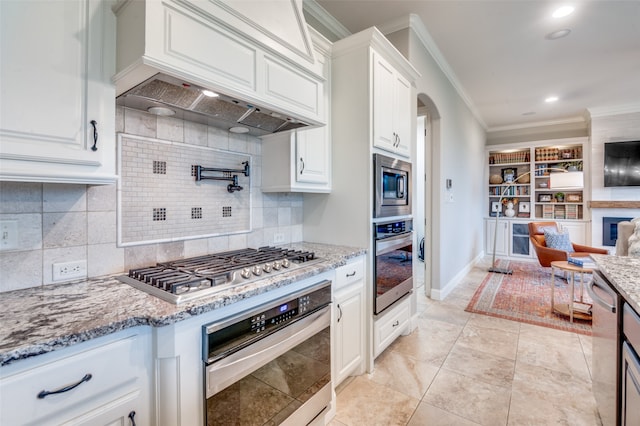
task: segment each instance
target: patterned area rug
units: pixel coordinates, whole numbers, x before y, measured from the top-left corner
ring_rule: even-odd
[[[500,267],[507,267],[513,270],[513,274],[509,275],[494,273],[488,273],[475,293],[465,311],[563,330],[587,335],[591,335],[591,321],[574,319],[574,323],[569,322],[569,317],[551,311],[551,268],[542,267],[536,262],[501,261]],[[558,273],[555,282],[555,304],[568,304],[570,294],[568,282]],[[576,275],[575,296],[577,301],[580,293],[579,275]],[[583,296],[585,304],[592,302],[585,289]],[[586,274],[585,281],[591,278]]]

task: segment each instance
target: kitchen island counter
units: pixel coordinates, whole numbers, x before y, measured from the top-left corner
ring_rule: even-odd
[[[349,259],[362,255],[367,250],[359,248],[310,243],[295,243],[285,246],[290,249],[313,251],[320,262],[288,272],[221,291],[213,295],[179,305],[175,305],[136,289],[117,280],[118,274],[100,278],[7,292],[2,294],[3,308],[0,314],[0,365],[5,365],[15,361],[46,353],[136,326],[162,327],[200,315],[334,269],[347,263]]]
[[[599,270],[624,299],[636,312],[640,312],[640,258],[636,257],[620,256],[612,256],[597,254],[591,254]]]

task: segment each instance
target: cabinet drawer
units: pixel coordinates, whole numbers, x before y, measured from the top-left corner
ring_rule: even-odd
[[[374,323],[374,356],[376,357],[381,353],[405,330],[410,318],[410,299],[406,298],[385,315]]]
[[[76,414],[100,405],[131,391],[135,391],[144,377],[144,348],[138,347],[140,342],[136,335],[54,360],[0,379],[0,424],[41,424],[58,423]],[[77,387],[66,392],[38,397],[43,392],[52,392],[81,382],[85,378]]]
[[[359,259],[348,264],[340,267],[336,269],[336,277],[334,287],[335,291],[357,281],[363,279],[364,275],[364,258],[359,258]]]

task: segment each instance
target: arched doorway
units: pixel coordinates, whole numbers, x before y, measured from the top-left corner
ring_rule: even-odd
[[[439,112],[431,98],[422,93],[417,96],[416,172],[416,206],[414,224],[417,240],[424,255],[423,263],[419,262],[416,274],[416,285],[419,295],[431,296],[433,279],[438,276],[440,262],[438,249],[440,240],[439,223],[439,208],[440,202],[437,191],[440,173],[439,150]],[[424,244],[420,243],[424,237]]]

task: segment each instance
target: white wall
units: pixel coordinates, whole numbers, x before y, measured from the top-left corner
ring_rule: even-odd
[[[631,113],[611,115],[601,114],[597,115],[592,113],[591,120],[591,186],[592,190],[591,201],[640,201],[640,187],[604,188],[604,143],[631,140],[640,140],[640,112]],[[597,208],[591,210],[591,225],[592,245],[602,247],[602,217],[640,217],[640,209],[609,209]],[[606,247],[612,251],[613,247]]]
[[[414,30],[402,29],[391,34],[389,38],[421,74],[416,83],[417,93],[430,99],[437,110],[430,112],[434,125],[432,164],[425,164],[425,168],[430,175],[433,198],[431,252],[432,267],[431,276],[433,298],[443,298],[456,285],[461,273],[467,269],[483,251],[483,204],[485,189],[483,184],[483,163],[486,135],[484,129],[425,46],[416,32],[422,23],[411,19],[411,25]],[[446,179],[452,179],[453,185],[451,191],[447,191],[445,185]]]

